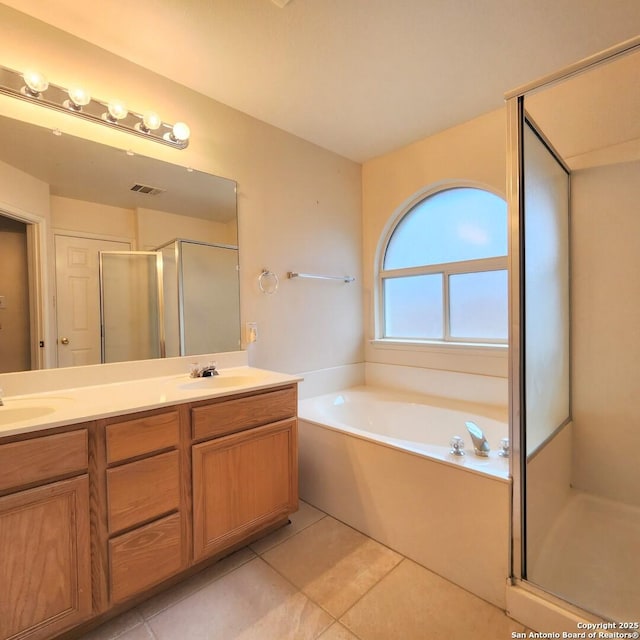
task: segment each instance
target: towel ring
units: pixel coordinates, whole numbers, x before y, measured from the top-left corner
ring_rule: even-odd
[[[258,277],[258,284],[261,291],[266,294],[272,294],[276,292],[278,288],[279,284],[279,279],[277,275],[268,269],[264,268],[261,273]]]

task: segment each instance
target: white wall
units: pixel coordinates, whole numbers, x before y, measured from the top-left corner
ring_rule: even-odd
[[[155,108],[168,122],[188,121],[193,135],[188,149],[180,151],[4,96],[0,96],[0,112],[132,151],[237,180],[238,196],[242,320],[258,322],[259,340],[250,350],[251,364],[288,372],[303,371],[363,361],[361,286],[361,166],[259,121],[47,25],[0,5],[0,39],[3,44],[3,65],[15,69],[39,67],[52,82],[65,86],[76,83],[84,84],[97,98],[121,97],[133,111]],[[285,280],[287,270],[356,275],[355,284]],[[276,272],[281,278],[280,291],[270,297],[259,292],[256,279],[264,266]]]
[[[54,232],[62,231],[71,233],[78,232],[82,235],[87,233],[99,235],[101,237],[112,237],[117,240],[127,240],[134,244],[136,235],[135,216],[135,210],[52,195],[50,199],[51,221]]]
[[[153,250],[175,239],[196,239],[203,242],[237,245],[237,226],[235,220],[228,223],[221,223],[203,219],[143,208],[137,208],[136,213],[138,245],[138,250]]]
[[[640,506],[640,431],[638,427],[640,412],[640,274],[640,217],[637,210],[640,197],[640,161],[575,172],[572,176],[572,314],[574,456],[573,483],[574,487]]]
[[[470,182],[493,190],[504,197],[506,174],[506,112],[499,109],[388,154],[366,162],[363,166],[363,252],[364,308],[367,341],[374,338],[374,277],[379,240],[401,209],[420,191],[430,186],[458,181]],[[430,348],[384,347],[366,342],[365,361],[441,369],[506,377],[508,364],[506,349],[498,350],[436,346]]]

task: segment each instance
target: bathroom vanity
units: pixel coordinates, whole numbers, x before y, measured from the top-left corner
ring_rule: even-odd
[[[10,397],[0,409],[34,415],[27,407],[55,405],[54,398],[67,397],[62,409],[24,423],[25,427],[8,429],[0,423],[0,572],[3,584],[0,602],[0,640],[53,638],[116,613],[254,539],[286,523],[298,503],[297,436],[297,378],[243,367],[239,375],[222,372],[218,379],[197,379],[177,376],[59,392],[48,401],[46,395],[28,398],[12,408]]]

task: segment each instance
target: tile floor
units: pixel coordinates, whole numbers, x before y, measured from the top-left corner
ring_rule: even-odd
[[[458,640],[507,640],[515,632],[525,632],[524,627],[507,617],[502,611],[302,501],[300,509],[291,519],[291,524],[244,548],[180,584],[83,636],[81,640],[310,640]]]

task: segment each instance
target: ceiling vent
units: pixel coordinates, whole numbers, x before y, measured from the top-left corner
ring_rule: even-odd
[[[129,190],[146,195],[155,196],[165,192],[166,190],[163,189],[141,184],[134,184]]]

